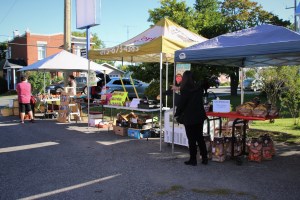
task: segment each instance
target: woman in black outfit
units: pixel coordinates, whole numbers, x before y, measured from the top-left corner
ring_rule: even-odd
[[[208,162],[206,145],[204,140],[203,133],[203,127],[204,121],[207,117],[203,105],[203,89],[197,86],[192,75],[191,71],[186,71],[183,75],[180,92],[181,94],[181,98],[178,106],[176,111],[175,118],[183,115],[182,121],[185,127],[188,140],[190,156],[189,160],[185,162],[186,165],[190,165],[197,166],[197,144],[198,144],[202,158],[202,164],[207,164]]]

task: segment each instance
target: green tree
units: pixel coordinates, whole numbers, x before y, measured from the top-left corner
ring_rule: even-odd
[[[196,23],[194,19],[194,10],[191,8],[187,6],[185,1],[181,1],[179,2],[176,0],[161,0],[161,6],[160,8],[156,8],[152,10],[148,10],[149,14],[149,16],[148,21],[151,22],[156,23],[163,18],[167,17],[168,18],[173,21],[185,28],[191,30],[189,31],[197,32],[196,25]]]
[[[220,2],[217,0],[196,0],[195,5],[194,3],[195,13],[195,18],[197,30],[199,34],[207,38],[212,38],[222,34],[226,33],[227,30],[224,27],[224,18],[221,12],[220,11]]]
[[[7,44],[8,43],[0,43],[0,60],[5,59],[6,59]]]
[[[28,80],[31,84],[32,88],[32,93],[35,94],[43,93],[44,91],[44,83],[46,87],[48,84],[49,86],[51,79],[51,77],[49,72],[45,72],[45,83],[44,80],[44,73],[40,72],[26,72],[27,77],[28,75]]]
[[[92,45],[92,49],[97,49],[104,48],[105,46],[103,42],[101,41],[96,33],[92,33],[91,41],[95,43],[96,44]],[[76,31],[72,32],[72,35],[76,37],[86,37],[86,32],[85,32]]]
[[[255,78],[256,72],[257,74],[256,70],[252,69],[250,69],[246,71],[245,74],[247,78]]]
[[[300,66],[294,67],[289,66],[285,66],[280,69],[280,73],[281,73],[284,80],[284,88],[281,93],[280,98],[282,107],[284,107],[288,109],[290,114],[294,119],[294,125],[299,125],[300,119],[300,89],[299,91],[300,85]]]
[[[264,91],[266,93],[268,102],[269,104],[274,105],[276,106],[277,102],[277,101],[279,98],[280,92],[284,83],[284,78],[283,73],[280,67],[273,67],[271,68],[261,69],[259,73],[262,81],[262,91]]]
[[[267,11],[263,10],[262,6],[256,2],[249,0],[224,0],[221,7],[221,11],[224,17],[225,21],[224,25],[229,32],[231,32],[247,28],[252,27],[266,23],[277,25],[286,26],[290,25],[289,21],[285,21],[281,19],[277,16]]]

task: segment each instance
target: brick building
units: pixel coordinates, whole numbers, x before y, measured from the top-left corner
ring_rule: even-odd
[[[21,36],[16,30],[14,33],[14,37],[8,44],[8,49],[6,58],[25,63],[26,66],[34,63],[47,57],[59,52],[63,50],[64,42],[64,37],[63,33],[51,34],[39,34],[31,33],[27,31]],[[6,69],[3,69],[3,75],[9,83],[9,89],[15,89],[16,82],[19,82],[19,73],[16,68],[12,68],[6,67]],[[86,37],[77,37],[71,36],[71,49],[74,54],[80,55],[80,50],[86,48]],[[57,72],[50,74],[53,76],[62,76],[62,72]]]

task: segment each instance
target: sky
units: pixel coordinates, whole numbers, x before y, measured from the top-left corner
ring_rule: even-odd
[[[32,33],[46,34],[63,33],[64,7],[64,0],[0,0],[1,9],[0,16],[0,42],[6,41],[10,38],[11,39],[14,30],[18,30],[23,35],[27,29]],[[100,25],[90,28],[90,31],[97,34],[104,43],[106,47],[114,46],[129,39],[146,30],[152,24],[147,21],[149,17],[148,10],[160,7],[160,0],[101,0]],[[251,0],[257,2],[262,5],[263,9],[274,13],[283,19],[293,21],[294,9],[286,9],[286,7],[292,7],[294,4],[294,0]],[[72,27],[72,31],[82,31],[76,28],[76,8],[75,10],[76,0],[71,0],[72,4],[72,19],[71,23]],[[192,7],[195,1],[196,0],[186,0],[187,5]]]

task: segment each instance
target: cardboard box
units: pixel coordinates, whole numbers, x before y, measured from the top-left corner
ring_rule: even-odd
[[[12,116],[13,114],[13,109],[9,108],[5,108],[1,109],[1,115],[4,116]]]
[[[13,115],[15,116],[19,116],[19,108],[13,108]]]
[[[102,119],[91,119],[90,117],[88,124],[89,122],[89,126],[95,126],[99,124],[101,121],[102,123]]]
[[[125,127],[116,126],[114,124],[113,129],[114,133],[117,135],[123,136],[127,136],[128,134],[128,129],[129,128]]]
[[[16,98],[13,102],[13,107],[15,108],[19,108],[19,103],[17,99]]]

